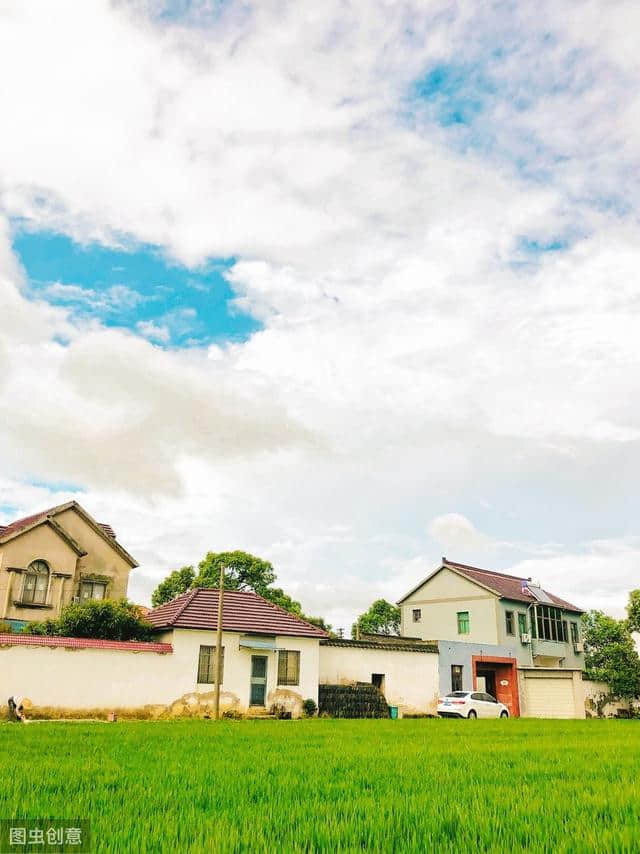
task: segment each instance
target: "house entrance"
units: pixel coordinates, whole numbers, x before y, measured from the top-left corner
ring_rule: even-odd
[[[250,699],[250,705],[255,706],[265,706],[267,674],[267,656],[252,655],[251,660]]]
[[[474,690],[485,691],[493,696],[508,708],[510,716],[519,716],[519,695],[517,673],[517,663],[515,658],[493,658],[482,656],[472,656],[473,678],[473,684]]]

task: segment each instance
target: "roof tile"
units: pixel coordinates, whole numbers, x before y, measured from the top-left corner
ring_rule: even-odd
[[[258,634],[278,635],[323,638],[328,636],[327,632],[286,611],[253,592],[225,590],[223,609],[223,629]],[[217,629],[218,590],[214,588],[196,588],[150,611],[145,619],[157,628],[186,628],[212,630]]]
[[[529,603],[534,603],[538,601],[530,592],[524,592],[528,579],[505,574],[466,565],[443,559],[442,565],[450,567],[470,579],[488,587],[495,592],[502,598]],[[579,613],[583,613],[581,609],[545,590],[544,591],[552,602],[559,607]]]

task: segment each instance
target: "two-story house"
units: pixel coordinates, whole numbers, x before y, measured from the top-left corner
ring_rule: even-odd
[[[581,682],[584,655],[580,632],[581,609],[542,589],[531,580],[453,562],[443,557],[440,566],[398,602],[401,609],[401,631],[403,635],[438,641],[440,652],[440,693],[456,690],[484,690],[509,706],[511,713],[555,717],[584,717],[584,707]]]
[[[117,540],[110,525],[98,522],[74,500],[64,504],[0,526],[0,619],[17,629],[29,621],[57,617],[65,603],[90,599],[118,598],[127,596],[129,572],[139,565]]]

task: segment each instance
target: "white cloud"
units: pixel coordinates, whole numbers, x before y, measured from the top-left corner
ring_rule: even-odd
[[[27,300],[31,292],[5,242],[0,240],[3,322],[0,334],[0,403],[7,414],[0,429],[5,473],[22,511],[41,503],[45,494],[18,485],[31,478],[77,482],[89,509],[113,521],[127,546],[145,562],[133,590],[144,596],[162,571],[197,558],[208,548],[245,547],[275,559],[282,581],[309,608],[345,624],[379,594],[395,599],[432,568],[445,547],[509,563],[523,556],[540,561],[548,587],[571,590],[598,538],[613,544],[637,533],[632,507],[640,465],[638,234],[638,61],[629,44],[628,3],[611,3],[603,25],[599,4],[584,0],[568,13],[554,3],[528,8],[501,4],[489,15],[472,4],[375,2],[244,6],[196,4],[183,26],[148,16],[152,3],[5,3],[0,14],[0,74],[13,81],[3,101],[0,143],[0,207],[4,215],[117,244],[127,234],[193,264],[210,256],[238,258],[229,275],[239,306],[261,319],[265,327],[247,342],[170,352],[154,346],[178,331],[198,337],[188,307],[137,327],[139,335],[71,321],[70,310],[87,296],[62,279],[49,292],[64,308]],[[438,127],[408,99],[413,81],[436,63],[480,70],[493,83],[474,127]],[[634,578],[628,552],[604,599],[619,608]],[[521,237],[550,243],[560,236],[570,241],[566,251],[523,252]],[[90,294],[109,307],[135,299],[124,281],[120,290]]]

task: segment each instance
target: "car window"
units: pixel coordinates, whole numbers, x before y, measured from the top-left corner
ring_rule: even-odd
[[[483,697],[484,701],[493,703],[497,703],[497,701],[492,695],[484,693]]]
[[[479,701],[483,701],[485,695],[481,693],[474,693],[472,694],[471,695],[471,699]]]
[[[464,697],[466,696],[468,692],[462,691],[455,691],[447,694],[446,696],[449,697],[459,698]]]

